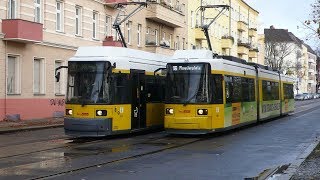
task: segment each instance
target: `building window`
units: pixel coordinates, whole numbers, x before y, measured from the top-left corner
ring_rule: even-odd
[[[62,2],[57,1],[56,4],[56,30],[62,32],[63,30],[63,6]]]
[[[191,28],[194,28],[194,13],[195,12],[191,11],[191,17],[190,15],[191,20],[190,18],[190,24]]]
[[[8,0],[8,19],[15,19],[16,17],[16,0]]]
[[[63,87],[64,81],[64,70],[63,68],[58,71],[59,73],[60,71],[60,78],[59,82],[56,82],[56,80],[54,76],[55,84],[55,93],[56,95],[60,95],[64,94],[64,85]],[[54,74],[55,76],[55,69],[62,66],[62,64],[63,66],[62,61],[55,61],[55,65]]]
[[[97,22],[98,18],[97,20],[98,16],[98,13],[94,11],[93,14],[92,19],[92,23],[93,27],[92,25],[93,30],[93,34],[92,35],[93,39],[97,39],[97,24],[98,20]]]
[[[127,26],[127,40],[128,44],[131,44],[131,34],[132,22],[130,21],[128,21]]]
[[[137,43],[138,41],[137,45],[140,46],[141,46],[141,31],[142,25],[140,24],[138,24],[137,35],[137,41],[138,39]]]
[[[35,58],[34,61],[34,73],[33,84],[34,94],[44,94],[45,75],[44,70],[44,59],[39,58]]]
[[[106,36],[110,36],[111,34],[111,17],[110,16],[106,16],[105,23],[105,34]]]
[[[185,49],[185,38],[183,38],[182,41],[182,47],[184,51]]]
[[[35,16],[34,21],[40,23],[42,21],[41,14],[42,13],[41,8],[42,4],[41,6],[41,0],[36,0],[34,1],[35,9]]]
[[[158,39],[158,31],[159,30],[155,29],[155,42],[157,46],[159,44]]]
[[[180,44],[179,40],[179,36],[176,36],[175,49],[178,50],[179,50],[179,42]]]
[[[172,34],[170,34],[169,37],[169,45],[171,49],[172,47]]]
[[[17,56],[8,56],[8,60],[7,75],[7,94],[19,94],[20,92],[20,65],[19,60]]]
[[[146,34],[150,34],[150,27],[148,27],[146,31]]]
[[[75,34],[79,36],[81,36],[82,32],[81,33],[82,27],[82,10],[80,6],[76,6],[75,11]]]

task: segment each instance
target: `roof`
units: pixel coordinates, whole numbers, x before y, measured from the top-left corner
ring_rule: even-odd
[[[316,55],[316,53],[308,44],[304,44],[307,48],[307,50],[308,52],[313,54]]]
[[[264,29],[265,38],[265,42],[272,42],[270,41],[279,42],[291,42],[295,43],[300,46],[303,44],[303,41],[301,40],[292,33],[290,32],[286,29],[277,29],[271,28],[269,29]]]
[[[259,12],[253,8],[251,7],[253,6],[251,6],[243,0],[240,1],[242,2],[254,11],[258,14],[259,14]]]

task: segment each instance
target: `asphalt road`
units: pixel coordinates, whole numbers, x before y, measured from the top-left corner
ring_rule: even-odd
[[[36,178],[69,179],[197,179],[242,179],[246,177],[254,177],[266,169],[291,163],[304,152],[307,147],[314,142],[320,134],[320,125],[318,121],[320,114],[317,110],[320,105],[320,100],[298,101],[296,114],[287,117],[225,133],[214,134],[209,136],[168,136],[163,132],[131,136],[121,136],[98,139],[83,139],[77,140],[69,139],[63,135],[62,128],[49,129],[0,135],[0,179],[32,179]]]

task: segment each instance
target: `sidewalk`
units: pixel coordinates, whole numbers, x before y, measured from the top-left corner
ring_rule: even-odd
[[[58,127],[62,127],[63,125],[63,118],[47,118],[49,119],[44,119],[26,120],[21,120],[16,122],[6,121],[0,121],[0,134],[26,130],[32,130],[49,128]]]

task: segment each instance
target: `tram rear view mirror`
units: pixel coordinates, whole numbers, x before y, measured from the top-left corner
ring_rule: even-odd
[[[165,76],[167,73],[167,69],[165,68],[158,68],[158,69],[154,71],[154,75],[156,76],[157,75]]]
[[[60,72],[57,72],[55,76],[56,80],[56,82],[59,82],[60,80]]]
[[[63,68],[68,68],[68,66],[60,66],[55,69],[55,74],[56,82],[59,82],[60,80],[60,70],[59,72],[57,71]]]

